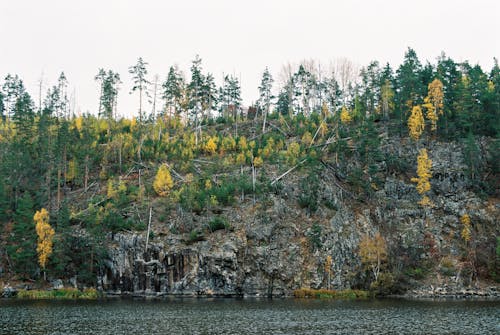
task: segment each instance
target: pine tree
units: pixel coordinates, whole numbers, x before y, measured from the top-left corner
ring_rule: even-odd
[[[35,275],[37,268],[36,241],[36,235],[35,226],[33,222],[33,201],[31,196],[27,192],[18,200],[16,209],[13,216],[13,227],[9,239],[9,243],[6,249],[9,256],[12,262],[13,268],[15,272],[27,278],[31,278]]]
[[[267,115],[269,114],[272,101],[274,98],[271,91],[272,85],[274,81],[267,67],[266,68],[262,76],[261,84],[258,89],[260,94],[258,102],[259,107],[262,111],[263,117],[263,121],[262,132],[265,133]]]
[[[114,72],[110,70],[106,72],[101,68],[95,78],[95,79],[100,82],[101,90],[99,105],[99,116],[110,120],[114,118],[114,113],[116,106],[119,87],[118,86],[121,82],[119,74]]]
[[[129,72],[132,76],[134,84],[130,93],[137,91],[139,91],[139,122],[142,123],[145,118],[143,114],[143,95],[150,98],[148,87],[151,83],[147,79],[146,77],[148,73],[147,68],[148,63],[144,62],[144,61],[141,57],[137,59],[137,63],[129,68]]]
[[[175,67],[171,66],[168,73],[167,80],[162,84],[163,92],[162,96],[165,101],[165,107],[168,112],[170,119],[174,114],[179,114],[181,111],[181,101],[183,89],[183,80],[178,72]]]

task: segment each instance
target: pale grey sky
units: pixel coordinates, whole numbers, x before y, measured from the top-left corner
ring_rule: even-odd
[[[247,1],[225,0],[80,0],[0,0],[0,78],[9,73],[21,75],[34,99],[38,99],[37,82],[43,72],[45,87],[53,85],[61,71],[65,72],[72,90],[76,91],[76,105],[83,111],[96,112],[99,86],[92,80],[100,67],[120,72],[123,81],[118,102],[119,114],[131,115],[138,109],[136,99],[128,94],[131,86],[128,69],[140,55],[148,62],[150,75],[159,74],[161,81],[165,78],[170,66],[176,63],[189,76],[189,63],[197,53],[203,60],[204,69],[214,74],[219,85],[223,72],[241,76],[244,103],[249,104],[257,98],[257,89],[263,69],[268,66],[276,79],[282,64],[313,58],[327,64],[333,60],[344,57],[364,66],[371,60],[390,62],[393,67],[399,65],[408,46],[414,48],[422,61],[433,61],[443,51],[457,61],[469,60],[472,64],[479,63],[487,72],[492,67],[494,57],[500,57],[500,0],[421,0],[417,1],[391,0],[306,0],[257,0]]]

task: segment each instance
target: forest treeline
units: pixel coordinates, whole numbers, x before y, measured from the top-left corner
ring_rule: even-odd
[[[475,191],[485,196],[498,196],[497,185],[490,179],[498,176],[500,157],[500,69],[496,59],[492,69],[486,72],[478,65],[458,63],[442,54],[435,64],[420,62],[414,50],[408,49],[400,66],[395,68],[374,61],[358,70],[348,61],[341,62],[332,73],[323,73],[311,62],[285,67],[281,74],[282,84],[278,88],[269,69],[264,69],[256,103],[248,108],[242,106],[240,82],[236,76],[225,76],[222,85],[217,87],[212,74],[204,72],[200,57],[192,61],[189,80],[175,67],[171,67],[163,83],[149,77],[146,62],[140,58],[128,71],[135,84],[130,88],[121,88],[121,74],[100,68],[94,80],[100,89],[99,107],[95,114],[75,115],[68,98],[68,81],[63,72],[42,100],[35,101],[17,75],[8,74],[0,84],[0,230],[2,242],[0,256],[5,272],[24,278],[39,278],[43,270],[53,276],[68,277],[78,274],[81,281],[94,282],[106,252],[105,243],[108,235],[121,230],[145,230],[152,205],[158,207],[155,221],[165,221],[170,211],[202,213],[209,208],[232,205],[242,201],[259,201],[280,188],[280,177],[297,166],[304,167],[306,176],[298,206],[313,213],[319,205],[315,190],[319,182],[314,171],[329,164],[334,165],[345,179],[350,191],[365,199],[379,187],[385,173],[415,171],[416,167],[381,156],[380,144],[383,136],[411,139],[429,145],[434,141],[459,141],[466,145],[468,172]],[[133,118],[117,118],[117,98],[120,90],[131,90],[136,95],[138,115]],[[204,234],[201,228],[187,222],[168,229],[175,233],[187,233],[192,241]],[[47,242],[37,233],[35,212],[51,239],[49,257],[36,250],[47,250]],[[493,137],[486,157],[481,157],[478,138]],[[210,231],[227,225],[223,218],[216,216],[209,221]],[[356,158],[355,166],[343,166],[346,158]],[[383,170],[379,162],[388,161]]]

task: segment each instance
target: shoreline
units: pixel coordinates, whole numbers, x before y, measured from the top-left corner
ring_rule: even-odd
[[[393,299],[424,301],[500,301],[500,292],[494,286],[493,289],[466,289],[458,291],[454,291],[434,290],[433,292],[422,290],[415,290],[402,294],[398,294],[383,296],[348,297],[342,296],[335,297],[311,296],[298,297],[293,295],[278,295],[272,296],[253,294],[210,294],[176,293],[154,292],[147,293],[141,292],[129,292],[103,291],[91,290],[93,294],[88,294],[89,290],[65,289],[28,290],[11,288],[5,288],[0,291],[0,299],[5,300],[87,300],[112,299],[149,299],[156,300],[181,299],[185,298],[194,299],[269,299],[328,300],[346,300],[357,301]]]

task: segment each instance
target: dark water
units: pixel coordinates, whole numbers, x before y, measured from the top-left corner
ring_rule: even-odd
[[[0,301],[0,334],[500,334],[500,302],[485,301],[481,302],[461,301],[415,301],[393,300],[355,301],[330,301],[285,299],[281,300],[190,299],[162,300],[50,301],[24,301],[8,300]]]

